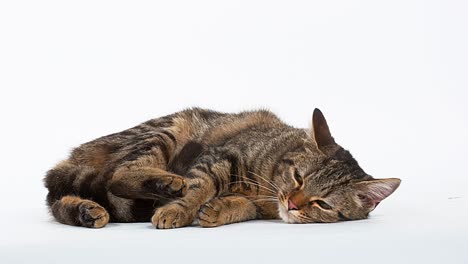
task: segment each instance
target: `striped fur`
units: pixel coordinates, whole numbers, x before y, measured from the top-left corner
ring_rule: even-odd
[[[398,187],[399,179],[375,180],[364,172],[348,152],[336,144],[320,111],[316,109],[313,119],[314,128],[311,132],[286,125],[273,114],[264,110],[229,114],[194,108],[159,118],[150,120],[135,127],[88,142],[73,150],[69,158],[50,170],[45,177],[45,184],[49,191],[47,202],[55,219],[65,224],[89,227],[102,227],[109,222],[140,222],[151,221],[158,228],[171,228],[187,226],[196,220],[202,226],[211,227],[254,219],[272,219],[279,218],[291,223],[328,222],[365,218],[376,205]]]

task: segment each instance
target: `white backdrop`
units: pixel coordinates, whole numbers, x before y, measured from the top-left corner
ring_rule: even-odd
[[[0,202],[1,208],[23,212],[36,208],[43,212],[46,192],[41,182],[45,172],[66,156],[72,147],[100,136],[122,130],[149,119],[193,106],[205,107],[221,111],[236,111],[261,107],[271,109],[288,123],[298,127],[308,127],[314,107],[318,107],[324,112],[336,141],[350,150],[368,173],[378,178],[397,177],[403,180],[401,188],[375,211],[383,219],[397,213],[402,224],[412,219],[415,226],[424,225],[424,221],[437,221],[440,225],[455,226],[460,238],[468,234],[467,226],[455,221],[466,218],[468,177],[465,167],[468,155],[468,1],[456,1],[204,1],[17,1],[0,1],[0,113],[1,117],[0,158],[2,164]],[[459,247],[452,245],[454,260],[468,259]],[[12,234],[20,245],[26,238]],[[452,219],[447,223],[433,219]],[[4,240],[4,245],[16,244]]]

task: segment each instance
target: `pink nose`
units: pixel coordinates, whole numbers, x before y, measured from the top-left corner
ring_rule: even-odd
[[[290,200],[288,200],[288,210],[298,210],[298,208],[296,204]]]

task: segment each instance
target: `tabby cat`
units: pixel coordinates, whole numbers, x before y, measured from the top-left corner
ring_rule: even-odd
[[[396,178],[374,179],[363,171],[351,154],[336,143],[330,133],[326,120],[319,109],[314,110],[311,131],[295,128],[285,124],[271,112],[263,110],[228,114],[197,108],[193,108],[160,118],[150,120],[127,130],[99,138],[84,144],[73,150],[69,158],[61,162],[48,172],[45,178],[45,185],[48,189],[47,202],[52,214],[59,222],[70,225],[98,228],[103,227],[109,222],[142,222],[151,221],[156,228],[164,229],[183,227],[196,223],[204,227],[212,227],[255,219],[281,219],[288,223],[333,222],[366,218],[373,209],[399,186],[400,180]]]

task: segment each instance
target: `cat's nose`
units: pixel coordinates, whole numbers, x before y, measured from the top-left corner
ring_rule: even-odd
[[[291,200],[288,200],[288,210],[297,210],[299,209],[297,205]]]

